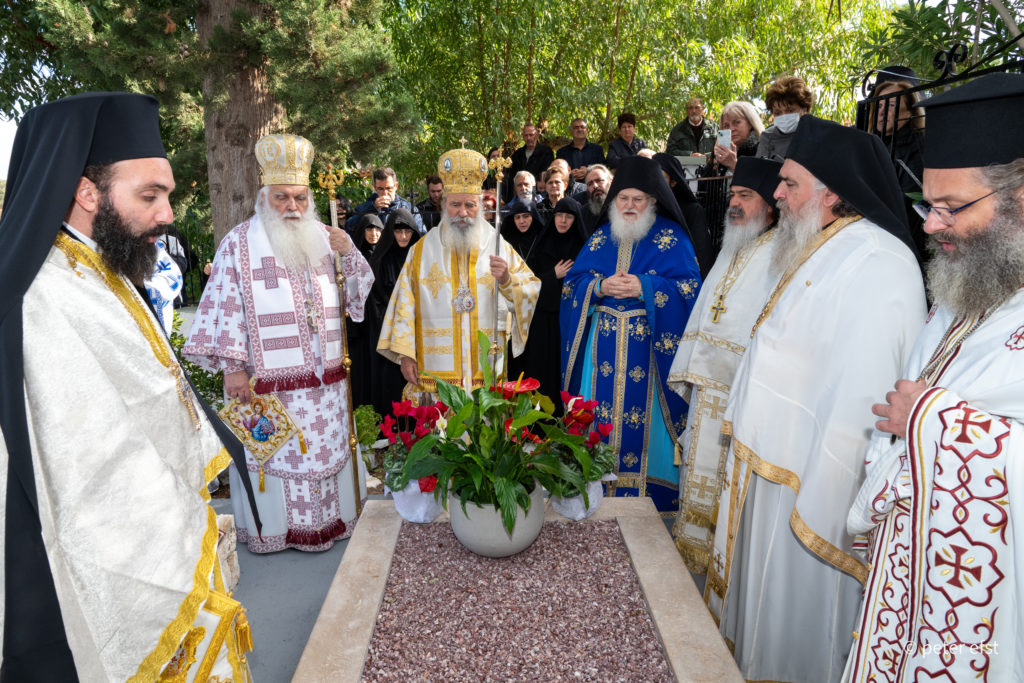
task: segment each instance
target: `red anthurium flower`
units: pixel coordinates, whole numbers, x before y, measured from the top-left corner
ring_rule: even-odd
[[[434,491],[437,483],[437,475],[429,475],[429,476],[418,479],[418,483],[420,491],[429,493]]]
[[[580,407],[582,411],[592,412],[598,405],[598,401],[596,399],[591,401],[583,401]]]
[[[572,423],[567,426],[567,433],[574,435],[581,435],[583,432],[583,428],[580,424],[576,423]]]
[[[568,392],[564,390],[560,390],[560,397],[563,403],[567,405],[574,397]]]
[[[511,428],[511,425],[513,420],[512,418],[508,418],[505,422],[505,429],[507,433],[509,433]]]
[[[597,431],[593,431],[589,433],[587,441],[587,446],[594,446],[600,442],[601,436]]]
[[[522,378],[516,381],[511,381],[502,383],[502,387],[503,393],[508,392],[512,395],[531,392],[538,389],[540,385],[539,380],[532,378]]]
[[[611,433],[613,429],[613,425],[610,423],[600,423],[597,425],[597,429],[601,436],[602,437],[607,437]]]

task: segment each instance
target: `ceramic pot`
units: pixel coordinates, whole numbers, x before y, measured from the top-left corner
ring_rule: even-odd
[[[520,552],[532,544],[538,536],[543,525],[545,508],[544,490],[538,485],[531,494],[530,510],[525,515],[519,507],[515,525],[511,534],[503,527],[501,515],[495,506],[488,504],[480,506],[472,502],[467,502],[465,514],[457,497],[449,497],[448,506],[452,531],[465,548],[476,554],[488,557],[506,557]]]
[[[421,492],[417,481],[415,479],[410,481],[406,488],[400,491],[391,491],[396,510],[402,518],[408,521],[418,523],[428,523],[433,521],[440,513],[442,509],[441,501],[436,500],[433,492]]]
[[[603,499],[603,488],[601,480],[587,482],[587,492],[590,505],[586,508],[582,495],[566,498],[551,496],[552,508],[567,518],[577,521],[587,518],[597,510]]]

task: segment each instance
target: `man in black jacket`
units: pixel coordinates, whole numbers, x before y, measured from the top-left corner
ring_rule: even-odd
[[[522,133],[524,144],[512,154],[511,159],[512,163],[504,178],[503,185],[503,197],[505,202],[511,201],[515,194],[513,180],[518,172],[524,170],[529,171],[535,178],[539,178],[542,172],[547,169],[554,159],[554,154],[550,147],[539,142],[540,131],[531,123],[526,123],[523,128]]]

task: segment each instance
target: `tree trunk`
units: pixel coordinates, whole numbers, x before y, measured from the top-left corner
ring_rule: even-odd
[[[254,155],[255,141],[279,126],[284,113],[268,87],[264,66],[219,64],[215,62],[203,77],[205,136],[214,239],[216,244],[236,225],[252,214],[260,183],[259,168]],[[259,11],[259,4],[240,0],[207,0],[198,15],[197,26],[201,45],[205,47],[217,26],[230,31],[232,10],[242,9],[255,13]],[[219,100],[226,104],[214,104]]]

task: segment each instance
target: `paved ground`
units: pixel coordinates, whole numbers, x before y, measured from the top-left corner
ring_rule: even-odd
[[[291,549],[280,552],[259,555],[249,552],[245,545],[239,544],[238,556],[241,573],[235,596],[245,607],[252,631],[255,650],[247,656],[255,683],[288,683],[292,677],[335,573],[348,544],[348,539],[337,543],[328,552],[306,553]],[[213,506],[219,514],[231,514],[230,499],[213,499]],[[385,496],[370,496],[377,499]]]

